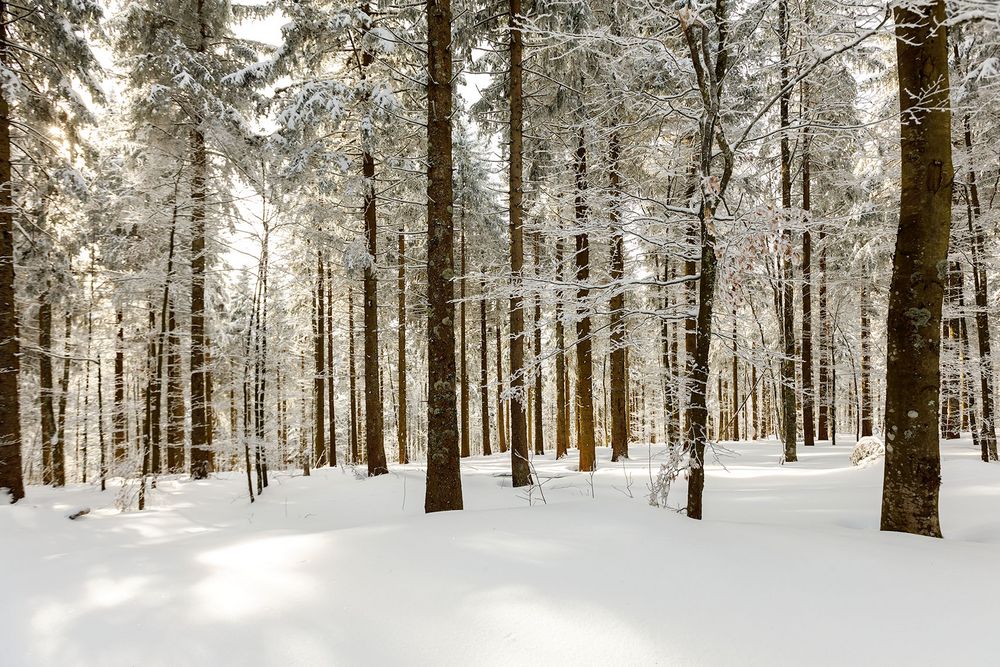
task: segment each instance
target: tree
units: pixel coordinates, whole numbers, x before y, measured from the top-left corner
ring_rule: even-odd
[[[451,0],[427,0],[427,154],[428,324],[428,422],[426,512],[461,510],[463,505],[459,456],[456,378],[453,239],[452,108],[452,63]]]
[[[900,213],[889,298],[886,387],[886,456],[882,498],[881,529],[941,537],[938,506],[940,479],[940,458],[938,434],[940,327],[951,215],[951,195],[953,178],[947,32],[944,0],[924,0],[894,7],[900,114],[900,147],[902,159],[900,181]]]

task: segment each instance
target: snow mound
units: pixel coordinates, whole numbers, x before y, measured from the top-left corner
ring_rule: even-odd
[[[865,436],[860,439],[851,452],[850,461],[853,466],[864,466],[874,462],[884,457],[885,453],[885,448],[883,442],[878,438],[874,436]]]

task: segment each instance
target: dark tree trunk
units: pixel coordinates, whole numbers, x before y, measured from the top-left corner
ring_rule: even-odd
[[[458,510],[463,508],[456,402],[456,358],[455,351],[453,261],[453,235],[452,86],[451,0],[427,0],[428,44],[427,96],[428,184],[427,188],[428,264],[428,423],[426,512]]]
[[[47,288],[40,296],[37,314],[39,356],[39,370],[40,428],[42,459],[42,483],[46,485],[55,484],[54,460],[54,444],[56,428],[56,416],[55,412],[52,359],[52,310],[50,300],[50,293]]]
[[[783,234],[787,253],[781,258],[781,277],[782,291],[780,316],[783,353],[780,365],[781,382],[782,430],[785,462],[797,462],[796,441],[795,344],[794,329],[794,288],[792,280],[791,241],[791,232],[788,228],[791,205],[791,155],[789,131],[789,110],[791,98],[790,81],[788,0],[779,0],[778,10],[779,14],[780,82],[782,92],[779,99],[780,125],[782,130],[780,142],[781,162],[781,188],[782,210],[785,217]]]
[[[470,397],[467,356],[467,315],[466,301],[467,293],[466,270],[466,237],[465,220],[466,208],[463,200],[460,230],[460,269],[459,284],[460,288],[459,311],[459,329],[460,341],[459,345],[460,407],[461,428],[460,447],[460,457],[465,458],[471,456],[470,419]]]
[[[397,431],[398,463],[404,464],[409,462],[408,453],[408,427],[406,353],[406,251],[405,228],[401,225],[398,235],[398,273],[397,277],[398,311],[397,347],[398,363],[397,373],[398,377],[398,406]]]
[[[191,196],[192,200],[191,221],[191,339],[190,366],[191,400],[191,476],[196,479],[206,478],[214,466],[214,454],[211,448],[211,426],[209,416],[210,401],[205,323],[206,239],[205,217],[207,157],[203,133],[193,128],[190,134],[192,169]]]
[[[860,303],[861,319],[861,340],[860,369],[861,373],[860,392],[860,437],[872,436],[873,420],[872,415],[873,411],[871,385],[871,336],[869,294],[867,284],[863,283],[861,289]]]
[[[523,280],[524,246],[523,221],[523,39],[521,28],[521,0],[509,0],[510,52],[510,113],[509,182],[508,187],[511,258],[510,345],[510,400],[508,406],[510,413],[510,444],[513,487],[521,487],[531,483],[528,455],[524,349],[525,339]]]
[[[328,439],[329,463],[331,467],[337,466],[338,462],[336,431],[336,402],[334,368],[334,350],[333,273],[332,262],[327,262],[326,325],[327,346],[326,361],[326,370],[325,374],[327,386],[326,390],[328,414]]]
[[[15,295],[14,237],[10,127],[10,108],[4,96],[0,94],[0,494],[5,488],[10,495],[10,502],[17,502],[25,494],[21,462],[21,431],[19,393],[20,354],[18,325]],[[0,66],[7,67],[9,57],[7,35],[8,18],[6,2],[0,1]]]
[[[312,461],[315,467],[327,466],[325,410],[326,406],[324,374],[326,369],[325,358],[325,271],[321,251],[316,252],[316,278],[313,319],[314,325],[314,362],[313,385],[314,406],[313,447]]]
[[[586,230],[588,207],[586,199],[587,177],[586,149],[582,127],[578,132],[578,143],[575,160],[575,178],[576,184],[575,217],[577,228],[575,257],[577,289],[576,302],[578,318],[576,324],[576,360],[577,364],[576,391],[576,402],[579,425],[577,436],[577,445],[579,452],[579,471],[588,472],[596,470],[595,426],[594,419],[592,347],[590,307],[587,303],[589,292],[587,285],[590,277],[589,240]]]
[[[533,296],[533,342],[534,370],[533,374],[534,384],[534,399],[532,403],[533,413],[533,431],[534,453],[538,455],[544,455],[543,398],[542,335],[540,296],[537,291]],[[541,237],[540,232],[535,231],[533,235],[533,243],[534,273],[536,278],[540,278],[540,265]]]
[[[353,284],[348,284],[348,338],[350,409],[350,448],[351,452],[350,461],[354,465],[360,463],[360,454],[358,424],[357,378],[356,371],[355,346],[354,312],[353,301]]]
[[[889,296],[885,419],[887,438],[881,518],[881,529],[941,537],[938,510],[940,479],[940,456],[937,426],[938,422],[940,327],[943,293],[941,268],[947,257],[950,225],[953,174],[951,148],[951,116],[948,97],[948,57],[945,0],[935,0],[924,7],[894,7],[900,110],[901,177],[900,214]]]
[[[556,364],[556,459],[562,458],[567,455],[570,440],[569,425],[569,405],[566,360],[566,348],[565,325],[563,319],[563,295],[561,291],[556,294],[555,312]],[[561,233],[556,242],[557,282],[562,283],[564,279],[564,242]]]
[[[807,227],[803,234],[802,245],[802,340],[801,344],[802,358],[802,410],[804,445],[812,447],[815,443],[815,431],[813,365],[812,300],[812,269],[811,265],[812,251],[811,233]],[[803,134],[802,147],[802,208],[805,214],[807,226],[812,222],[809,218],[811,207],[811,163],[810,148],[811,134],[807,127]],[[803,97],[807,98],[807,91],[803,85]]]
[[[503,336],[502,327],[499,321],[496,328],[496,360],[497,382],[497,402],[498,446],[501,453],[505,453],[508,451],[506,423],[506,413],[503,396],[504,389],[502,355],[502,342]]]
[[[613,290],[610,302],[610,334],[611,360],[610,397],[612,461],[616,462],[621,458],[628,458],[628,423],[626,417],[626,387],[629,381],[625,359],[625,349],[624,288],[621,284],[624,274],[624,240],[621,219],[621,188],[619,167],[620,151],[620,141],[617,133],[612,133],[609,145],[609,178],[610,204],[609,211],[611,232],[610,275]]]
[[[490,439],[490,417],[488,383],[488,351],[486,297],[486,281],[482,280],[480,286],[480,398],[482,441],[482,455],[487,456],[492,454]]]

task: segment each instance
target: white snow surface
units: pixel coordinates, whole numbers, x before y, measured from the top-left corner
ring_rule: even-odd
[[[632,446],[627,464],[611,464],[609,449],[599,449],[599,469],[593,476],[576,472],[576,451],[564,460],[534,457],[547,502],[510,487],[508,455],[463,460],[464,512],[423,514],[424,471],[421,465],[396,466],[381,478],[359,479],[348,469],[319,469],[310,478],[279,472],[256,504],[247,503],[245,476],[233,473],[198,482],[179,476],[160,479],[144,513],[115,510],[115,491],[79,485],[61,489],[31,487],[24,502],[0,508],[0,662],[4,667],[156,665],[889,665],[996,664],[995,641],[1000,612],[1000,464],[983,464],[968,440],[943,443],[942,540],[878,531],[882,461],[861,469],[849,465],[852,441],[837,446],[799,447],[800,462],[781,466],[777,442],[729,445],[733,454],[707,466],[704,522],[646,504],[649,476],[663,458],[663,447]],[[681,505],[687,486],[679,481],[670,498]],[[83,506],[93,511],[73,522],[65,516]]]

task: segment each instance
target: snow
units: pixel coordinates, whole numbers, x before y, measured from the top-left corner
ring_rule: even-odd
[[[584,664],[798,665],[841,664],[988,664],[1000,611],[1000,584],[993,573],[1000,551],[1000,466],[983,464],[969,440],[944,443],[941,513],[945,540],[878,532],[882,462],[858,469],[848,463],[853,442],[799,448],[800,463],[778,466],[781,450],[776,442],[728,445],[734,454],[707,466],[704,522],[647,505],[649,476],[664,458],[663,447],[633,446],[626,464],[611,464],[608,449],[599,449],[600,469],[592,475],[575,472],[576,458],[534,457],[545,496],[511,489],[507,455],[463,460],[464,512],[423,515],[423,467],[393,466],[390,476],[358,480],[351,469],[319,469],[310,477],[279,473],[256,504],[246,502],[246,476],[233,473],[208,481],[162,478],[146,512],[120,512],[113,507],[117,489],[31,487],[24,502],[0,508],[0,662],[6,667],[57,665]],[[681,504],[687,485],[679,480],[670,499]],[[86,506],[92,511],[72,522],[66,516]]]

